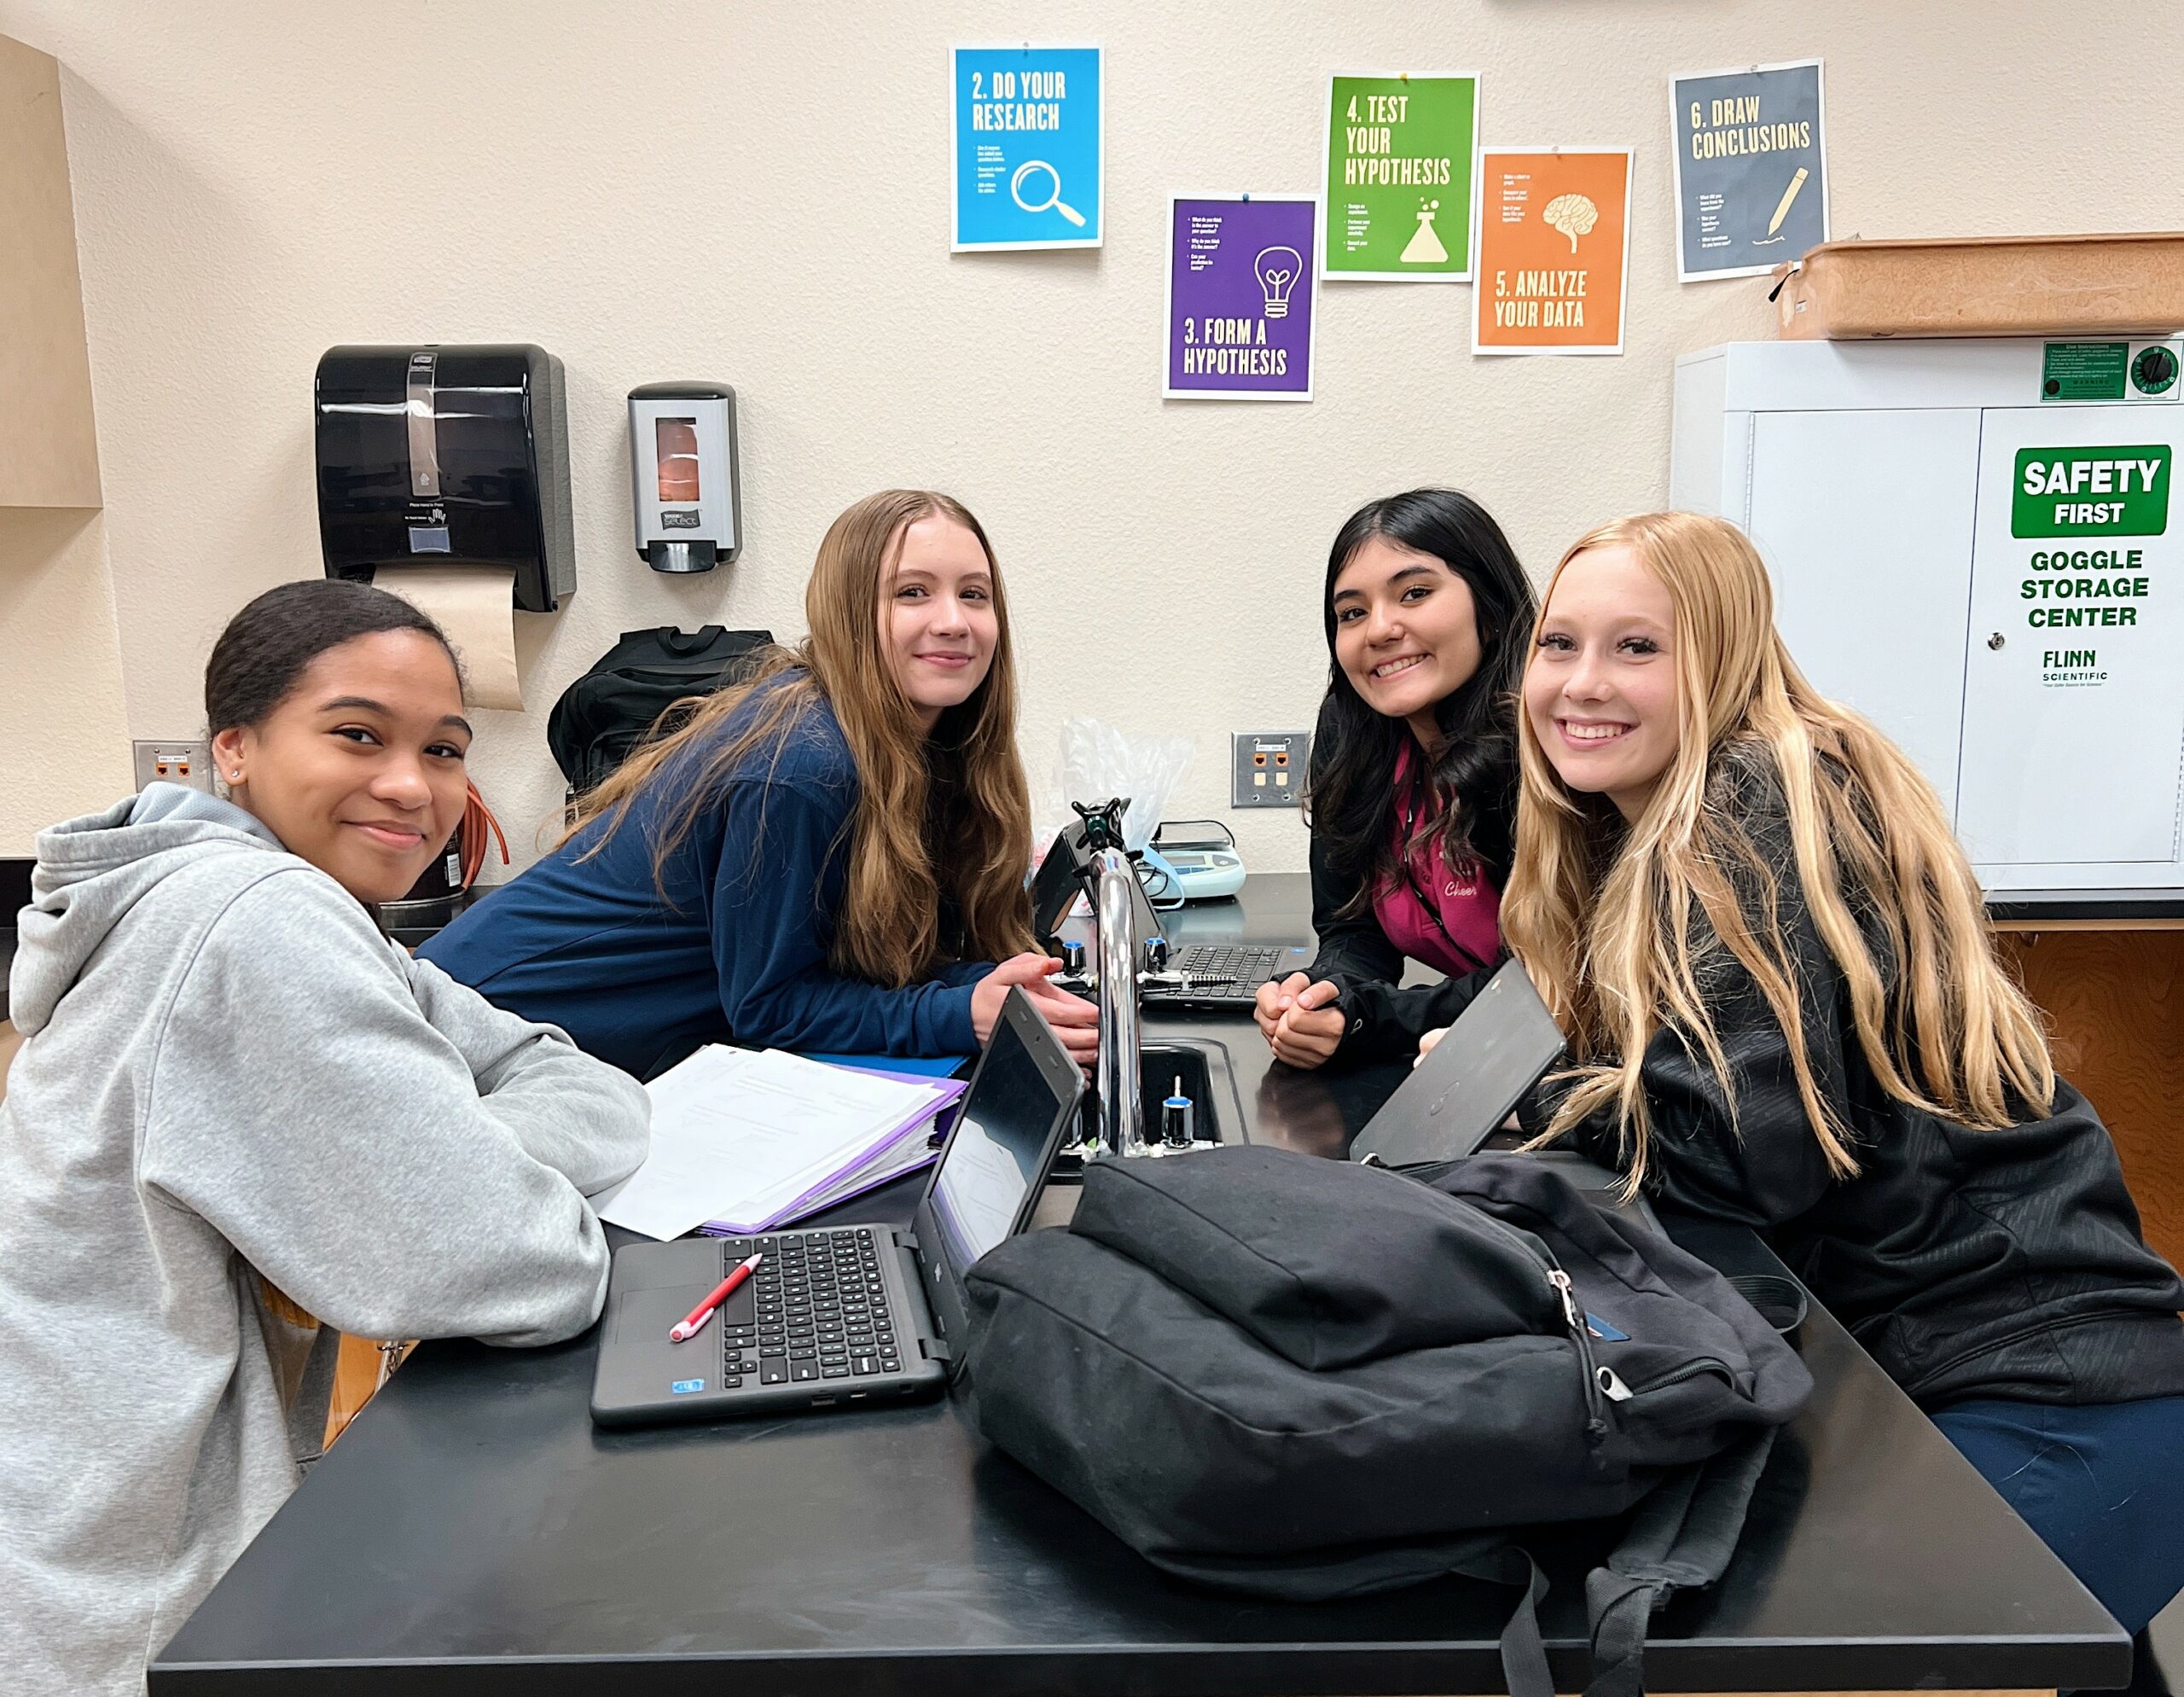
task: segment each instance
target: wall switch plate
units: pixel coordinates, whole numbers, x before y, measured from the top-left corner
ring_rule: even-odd
[[[154,782],[164,782],[213,793],[212,773],[209,745],[201,741],[136,741],[132,743],[135,779],[139,791]]]
[[[1299,807],[1310,753],[1310,734],[1301,731],[1232,734],[1232,808]]]

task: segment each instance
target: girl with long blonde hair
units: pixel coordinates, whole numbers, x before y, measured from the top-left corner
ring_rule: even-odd
[[[1572,1061],[1524,1111],[1538,1142],[1569,1138],[1664,1202],[1766,1229],[1791,1266],[2126,1624],[2136,1631],[2184,1581],[2184,1282],[2145,1245],[2108,1136],[2089,1105],[2055,1073],[2038,1014],[1994,955],[1978,887],[1935,793],[1904,754],[1866,721],[1814,692],[1774,632],[1768,574],[1750,540],[1722,520],[1664,512],[1604,525],[1569,549],[1549,581],[1522,689],[1515,866],[1501,909],[1504,934],[1569,1036]]]
[[[502,1006],[562,1026],[586,1049],[648,1078],[710,1040],[822,1051],[934,1056],[969,1052],[990,1032],[1009,986],[1022,985],[1074,1052],[1089,1058],[1095,1042],[1095,1009],[1045,982],[1056,964],[1033,949],[1025,877],[1031,849],[1027,787],[1015,741],[1016,683],[1002,575],[981,526],[959,502],[930,491],[891,490],[863,499],[837,518],[821,543],[806,594],[807,638],[765,653],[743,683],[714,694],[580,799],[576,824],[553,853],[460,918],[420,952]]]

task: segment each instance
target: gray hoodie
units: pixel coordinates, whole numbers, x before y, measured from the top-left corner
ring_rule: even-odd
[[[648,1100],[629,1077],[578,1052],[559,1031],[514,1018],[384,939],[358,903],[233,805],[156,785],[142,797],[44,833],[10,982],[13,1019],[26,1034],[0,1104],[0,1687],[9,1697],[142,1693],[146,1664],[293,1487],[322,1430],[337,1332],[377,1339],[464,1335],[537,1345],[573,1335],[599,1313],[608,1260],[601,1228],[584,1199],[634,1171],[648,1147]],[[269,1283],[322,1323],[299,1327],[266,1299]]]

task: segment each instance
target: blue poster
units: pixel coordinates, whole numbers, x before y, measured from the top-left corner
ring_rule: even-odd
[[[1102,49],[1095,46],[1020,45],[951,49],[954,199],[952,252],[1097,247],[1102,245],[1103,160]]]
[[[1676,78],[1671,84],[1680,282],[1764,275],[1828,240],[1829,188],[1824,139],[1822,63],[1813,60]]]

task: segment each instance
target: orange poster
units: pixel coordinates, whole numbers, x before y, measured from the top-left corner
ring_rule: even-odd
[[[1629,229],[1629,149],[1548,150],[1481,148],[1475,203],[1478,243],[1474,285],[1474,354],[1619,354],[1622,351]]]

